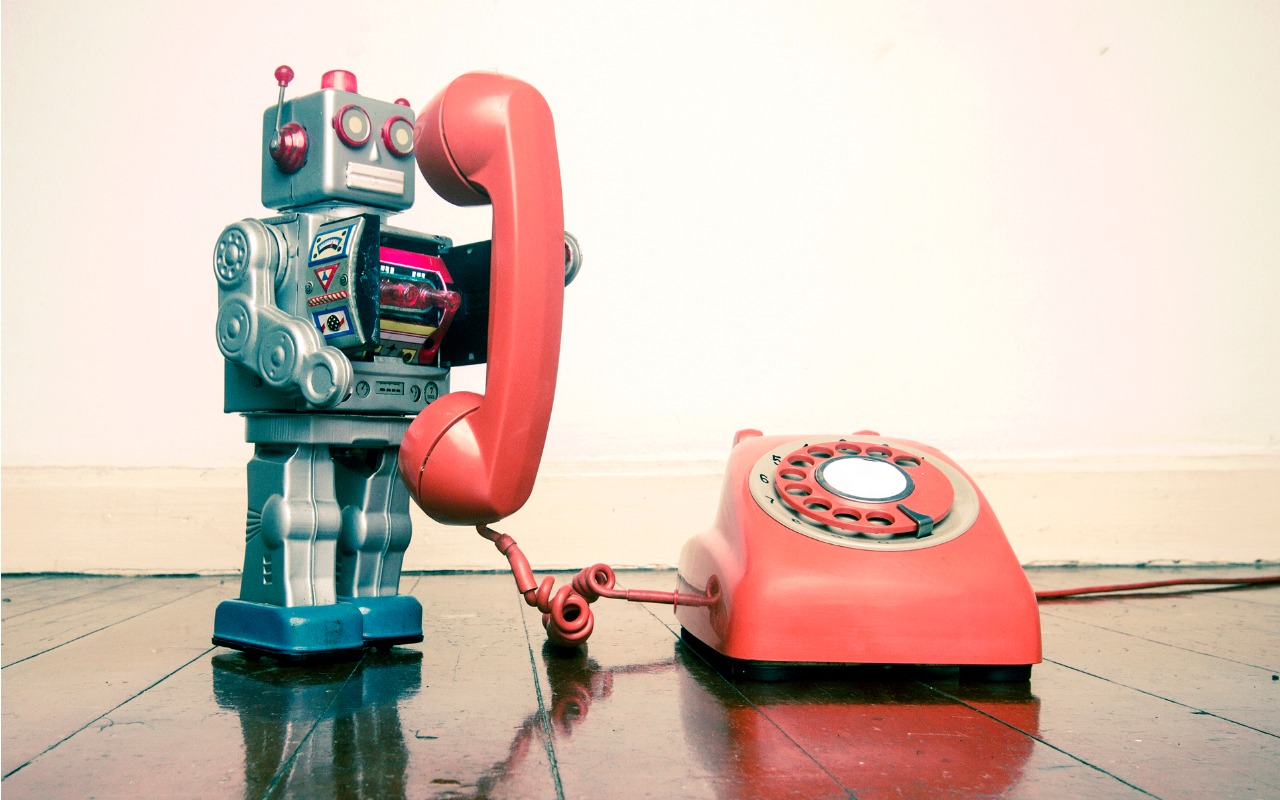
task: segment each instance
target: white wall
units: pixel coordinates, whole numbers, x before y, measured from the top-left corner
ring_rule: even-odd
[[[288,62],[298,74],[290,95],[313,90],[327,68],[354,70],[364,94],[422,105],[454,75],[476,68],[508,72],[539,86],[556,113],[568,227],[583,241],[587,265],[568,293],[560,385],[546,456],[551,461],[720,459],[738,427],[797,433],[868,428],[930,442],[965,460],[1280,455],[1280,145],[1280,4],[1239,2],[1023,3],[521,3],[178,3],[5,0],[3,7],[3,458],[5,466],[237,467],[248,458],[240,420],[221,414],[221,360],[212,337],[217,295],[209,264],[213,239],[228,221],[267,214],[258,201],[259,115],[275,98],[274,67]],[[448,207],[419,182],[419,203],[396,224],[468,241],[487,237],[487,211]],[[478,386],[483,375],[461,371],[454,387]]]

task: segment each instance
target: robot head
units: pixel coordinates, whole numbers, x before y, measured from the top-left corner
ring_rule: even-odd
[[[293,70],[283,65],[275,73],[280,90],[278,105],[263,112],[262,203],[270,208],[287,209],[322,203],[354,204],[398,211],[410,208],[414,199],[414,175],[413,140],[415,116],[405,99],[390,103],[358,95],[355,75],[338,69],[324,74],[320,91],[284,102],[284,90],[293,77]]]

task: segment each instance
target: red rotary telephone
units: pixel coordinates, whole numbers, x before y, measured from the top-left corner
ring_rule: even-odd
[[[561,191],[552,116],[542,95],[524,82],[496,74],[471,73],[455,80],[418,116],[414,139],[417,162],[435,192],[456,205],[493,205],[486,394],[452,392],[424,408],[403,437],[398,466],[411,494],[428,515],[445,524],[475,525],[509,560],[525,600],[541,609],[552,641],[577,645],[592,632],[591,601],[601,596],[674,604],[691,645],[746,664],[855,663],[957,664],[1012,670],[1004,679],[1024,680],[1040,657],[1039,618],[1029,585],[985,500],[959,468],[935,449],[867,434],[804,440],[742,432],[733,452],[720,514],[714,529],[692,540],[681,557],[680,592],[630,592],[615,588],[613,572],[604,564],[588,568],[554,594],[550,577],[538,584],[514,540],[486,527],[518,510],[530,495],[544,444],[554,393],[561,325],[565,261]]]

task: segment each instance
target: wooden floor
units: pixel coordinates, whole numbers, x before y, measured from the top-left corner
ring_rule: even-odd
[[[235,579],[7,576],[3,581],[2,747],[4,798],[215,797],[806,798],[847,797],[1280,798],[1280,587],[1188,592],[1151,596],[1042,603],[1046,662],[1035,668],[1030,686],[973,687],[945,669],[877,669],[787,683],[728,682],[682,645],[670,609],[601,601],[588,654],[569,657],[544,649],[537,615],[521,604],[507,575],[406,576],[403,588],[423,601],[427,641],[360,661],[301,669],[253,661],[209,644],[215,604],[236,594]],[[1206,574],[1251,575],[1258,569],[1033,570],[1032,584],[1047,588]],[[671,572],[622,573],[627,587],[672,588]]]

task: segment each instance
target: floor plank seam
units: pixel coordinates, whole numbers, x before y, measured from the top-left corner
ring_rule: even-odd
[[[210,586],[176,597],[169,601],[145,610],[131,616],[122,618],[100,628],[83,634],[31,655],[0,666],[0,671],[51,652],[87,637],[94,635],[128,621],[158,610],[181,600],[186,599],[202,592],[207,591],[216,587]]]
[[[521,599],[517,601],[517,612],[520,618],[526,639],[526,648],[530,663],[537,704],[537,710],[544,747],[549,761],[549,765],[557,800],[566,800],[556,754],[550,720],[546,707],[536,660],[527,621],[527,615]]]
[[[1188,710],[1197,715],[1209,716],[1273,738],[1280,739],[1280,734],[1262,729],[1208,710],[1198,708],[1164,696],[1090,672],[1086,670],[1046,658],[1044,661],[1111,684],[1125,688]]]
[[[1039,743],[1067,757],[1147,796],[1161,800],[1159,796],[1129,781],[1046,740],[1040,736],[1031,734],[941,689],[924,682],[918,682],[924,687],[950,700],[990,719]]]
[[[59,740],[4,775],[0,780],[6,780],[41,758],[75,736],[91,727],[96,723],[107,718],[111,714],[167,680],[174,675],[213,652],[217,648],[211,647],[184,663],[105,712]]]

